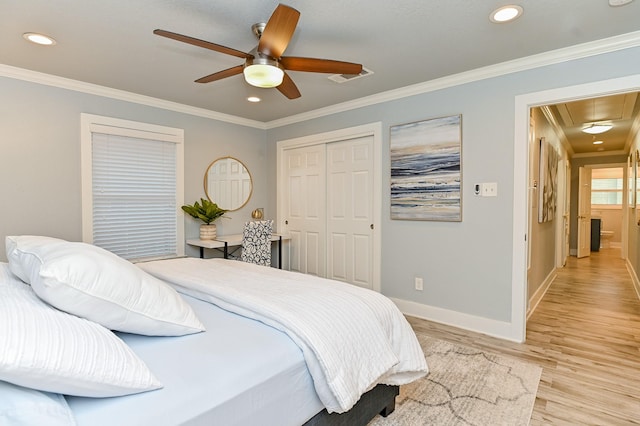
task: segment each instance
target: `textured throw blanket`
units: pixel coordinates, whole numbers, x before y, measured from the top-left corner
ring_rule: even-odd
[[[357,402],[361,395],[379,383],[391,385],[403,385],[424,376],[428,371],[423,352],[412,329],[402,314],[390,300],[378,293],[340,282],[298,273],[224,259],[181,258],[138,264],[145,271],[171,284],[180,292],[215,304],[226,310],[257,320],[284,332],[301,348],[319,397],[329,412],[346,412]]]

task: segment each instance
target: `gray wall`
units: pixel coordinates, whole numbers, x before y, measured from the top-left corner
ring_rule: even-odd
[[[191,203],[200,197],[204,197],[203,176],[208,164],[218,157],[230,155],[242,160],[251,172],[255,184],[252,198],[243,209],[228,214],[230,220],[221,219],[216,222],[220,233],[240,233],[245,220],[250,220],[251,211],[257,207],[267,207],[267,170],[265,140],[265,131],[140,105],[8,78],[0,78],[0,127],[2,131],[0,154],[0,198],[2,205],[0,212],[0,260],[5,261],[4,236],[22,234],[48,235],[78,241],[82,239],[81,216],[80,144],[80,113],[89,113],[185,129],[185,203]],[[197,236],[199,223],[189,217],[185,217],[185,232],[189,238]],[[195,249],[187,247],[187,254],[198,254]]]
[[[265,131],[7,78],[0,78],[0,125],[3,130],[2,151],[0,158],[0,236],[15,234],[44,234],[75,240],[81,239],[80,161],[79,156],[79,117],[82,112],[146,122],[185,129],[185,202],[204,195],[202,179],[205,168],[217,156],[232,155],[245,162],[253,175],[256,186],[251,201],[239,212],[232,213],[229,221],[219,221],[220,233],[238,232],[254,207],[265,207],[266,217],[276,217],[276,141],[379,121],[383,122],[383,189],[389,186],[389,160],[388,129],[390,125],[462,113],[463,149],[463,222],[456,223],[390,220],[388,190],[382,193],[382,291],[385,295],[459,313],[507,322],[511,320],[511,284],[513,212],[514,99],[516,95],[635,74],[640,70],[640,47],[625,50],[493,78],[374,105]],[[498,196],[493,199],[473,196],[473,183],[498,182]],[[413,276],[424,276],[424,292],[413,290]],[[186,218],[188,236],[197,235],[197,227]],[[6,259],[2,249],[0,259]]]
[[[640,68],[640,47],[562,63],[417,95],[268,130],[268,157],[270,163],[276,164],[276,141],[379,121],[383,122],[384,134],[382,164],[384,189],[389,187],[389,155],[388,130],[391,125],[453,114],[463,114],[463,221],[459,223],[403,221],[389,219],[389,191],[382,190],[382,291],[385,295],[466,314],[507,322],[511,320],[511,294],[513,211],[514,100],[517,95],[636,74]],[[473,184],[480,182],[498,182],[497,198],[482,198],[473,196]],[[276,211],[276,170],[269,169],[270,209]],[[414,291],[413,276],[424,276],[424,292]]]
[[[530,212],[531,216],[531,231],[530,236],[531,264],[528,273],[527,297],[530,301],[535,293],[545,282],[556,267],[555,262],[556,227],[557,223],[556,219],[542,223],[538,223],[539,198],[541,185],[540,172],[540,139],[544,138],[547,143],[551,144],[558,153],[560,159],[564,158],[565,152],[556,133],[542,112],[540,108],[532,108],[532,115],[534,123],[534,133],[529,150],[531,168],[529,176],[529,188],[533,187],[533,181],[538,182],[537,189],[531,192]],[[560,208],[560,200],[557,200],[557,208]]]

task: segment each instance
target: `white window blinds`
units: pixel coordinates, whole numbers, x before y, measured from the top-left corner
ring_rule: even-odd
[[[82,113],[81,120],[82,231],[83,241],[102,247],[124,258],[134,261],[180,256],[184,256],[184,217],[179,206],[183,205],[184,169],[184,130],[152,124]]]
[[[137,260],[172,256],[176,256],[177,226],[176,171],[176,143],[170,142],[99,133],[92,133],[92,178],[93,220],[93,243],[124,258]]]

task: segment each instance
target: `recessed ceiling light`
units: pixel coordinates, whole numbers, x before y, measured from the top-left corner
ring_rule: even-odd
[[[23,34],[23,37],[27,40],[33,43],[41,45],[55,45],[56,41],[52,38],[43,34],[28,32]]]
[[[493,11],[490,15],[490,21],[496,23],[503,23],[511,21],[517,18],[522,15],[523,11],[523,7],[516,5],[508,5],[499,8]]]
[[[251,96],[247,98],[247,101],[255,103],[261,101],[261,98],[260,98],[256,96]]]
[[[625,5],[631,2],[633,0],[609,0],[609,5],[613,7],[615,7]]]
[[[603,144],[603,141],[601,140],[597,140],[599,141],[593,141],[594,146],[595,145],[598,145]]]

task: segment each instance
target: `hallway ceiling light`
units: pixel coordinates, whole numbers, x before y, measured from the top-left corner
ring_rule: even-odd
[[[601,140],[596,140],[598,141],[593,141],[594,146],[595,145],[599,145],[605,143]]]
[[[23,38],[33,43],[41,45],[55,45],[56,41],[52,38],[43,34],[35,33],[31,32],[23,33]]]
[[[516,5],[508,5],[499,8],[493,11],[490,15],[490,21],[496,23],[503,23],[508,22],[514,20],[523,14],[523,7]]]
[[[611,124],[605,123],[592,123],[592,124],[582,129],[582,132],[590,134],[598,134],[603,133],[610,130],[613,126]]]

